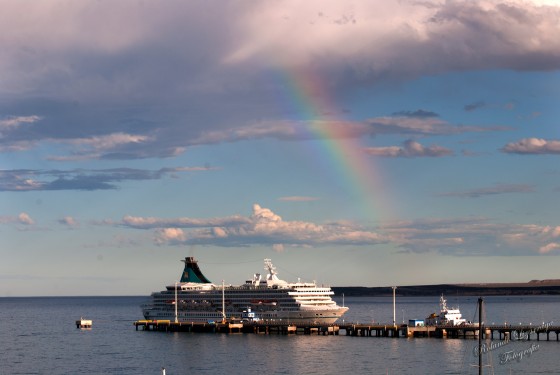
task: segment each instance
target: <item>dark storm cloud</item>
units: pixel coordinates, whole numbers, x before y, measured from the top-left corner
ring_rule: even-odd
[[[35,4],[17,1],[5,1],[0,17],[1,48],[0,76],[4,77],[0,91],[0,116],[38,116],[42,120],[1,131],[0,152],[28,150],[45,143],[65,143],[62,155],[50,155],[52,160],[161,158],[176,156],[192,145],[216,139],[236,141],[245,139],[241,133],[234,140],[225,133],[249,127],[256,123],[272,124],[298,113],[296,106],[281,107],[277,99],[289,95],[289,83],[278,78],[291,76],[291,72],[312,72],[327,89],[352,88],[457,71],[504,69],[540,71],[560,68],[559,7],[548,7],[520,1],[483,3],[468,1],[374,2],[349,13],[340,9],[335,2],[265,2],[247,5],[237,2],[127,2],[107,3],[83,0],[64,7],[57,1]],[[438,119],[437,113],[421,110],[394,113],[405,119]],[[379,122],[374,124],[376,133],[397,130]],[[439,129],[455,133],[461,129]],[[475,109],[477,103],[464,107]]]

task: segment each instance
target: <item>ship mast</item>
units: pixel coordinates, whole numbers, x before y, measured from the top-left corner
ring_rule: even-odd
[[[397,325],[396,324],[396,316],[395,312],[396,308],[395,297],[395,292],[397,287],[395,286],[392,287],[393,293],[393,326]]]
[[[482,375],[482,342],[483,328],[482,313],[483,299],[479,297],[478,301],[479,327],[478,348],[478,362],[479,372],[478,370],[479,375]]]
[[[174,307],[175,319],[175,323],[178,323],[178,313],[177,308],[178,310],[177,303],[178,305],[177,296],[177,287],[178,283],[176,280],[175,285],[175,302]]]
[[[224,324],[226,320],[225,305],[225,287],[224,280],[222,280],[222,314]]]

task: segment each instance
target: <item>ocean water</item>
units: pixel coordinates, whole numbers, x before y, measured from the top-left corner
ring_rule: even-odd
[[[336,374],[344,373],[363,374],[476,374],[478,359],[474,354],[477,343],[475,339],[393,338],[299,335],[211,334],[175,333],[136,331],[132,322],[142,318],[139,305],[146,301],[148,297],[47,297],[43,298],[0,298],[0,374],[147,374],[160,375],[164,366],[167,375],[186,374]],[[523,341],[512,341],[488,351],[483,357],[485,374],[560,374],[560,343],[552,333],[550,341]],[[523,296],[519,297],[485,297],[486,322],[518,324],[530,322],[536,326],[545,323],[560,324],[560,296]],[[348,297],[343,301],[350,309],[344,318],[346,322],[393,322],[392,298]],[[397,297],[396,314],[397,322],[414,318],[422,318],[438,309],[438,297]],[[459,305],[465,319],[476,321],[476,297],[449,297],[448,305]],[[82,316],[93,320],[93,328],[89,330],[76,329],[74,321]],[[509,360],[503,361],[506,352],[510,352]],[[336,301],[343,303],[339,295]]]

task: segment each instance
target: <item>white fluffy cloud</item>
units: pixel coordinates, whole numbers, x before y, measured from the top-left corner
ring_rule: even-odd
[[[23,212],[16,216],[0,216],[0,224],[20,224],[28,226],[36,224],[35,223],[35,222],[31,217],[30,215],[24,212]]]
[[[18,219],[19,223],[26,225],[32,225],[34,224],[34,220],[26,213],[21,213],[18,215]]]
[[[70,216],[66,216],[58,220],[59,223],[66,226],[71,227],[69,228],[79,227],[79,223],[74,217]]]
[[[198,244],[230,247],[239,246],[266,245],[278,249],[286,245],[293,246],[317,246],[341,244],[362,246],[383,243],[388,240],[374,231],[369,231],[347,224],[325,224],[321,225],[309,222],[295,221],[287,221],[269,209],[255,203],[251,217],[242,217],[236,216],[223,218],[205,219],[180,218],[176,219],[164,219],[135,217],[127,216],[118,224],[138,229],[155,229],[156,244]]]
[[[448,255],[471,256],[543,255],[556,253],[560,242],[560,226],[546,226],[530,224],[499,224],[483,218],[431,219],[386,223],[373,228],[364,228],[359,225],[348,222],[318,224],[311,222],[286,220],[271,210],[255,204],[251,215],[242,220],[229,218],[199,219],[173,219],[137,218],[133,220],[129,217],[119,223],[110,223],[109,225],[123,225],[138,229],[155,231],[155,242],[159,245],[201,245],[225,247],[267,246],[278,252],[293,247],[351,246],[372,246],[372,251],[379,251],[377,245],[385,244],[397,248],[402,252],[423,253],[435,253]],[[182,223],[182,227],[173,226]]]
[[[537,138],[526,138],[519,141],[507,144],[506,146],[502,148],[502,151],[506,153],[525,154],[560,154],[560,141],[556,140],[549,140]]]
[[[162,228],[156,230],[154,239],[157,244],[180,243],[184,242],[186,240],[186,236],[183,230],[179,228]]]
[[[544,254],[548,254],[555,251],[560,250],[560,243],[549,243],[539,248],[539,253]]]

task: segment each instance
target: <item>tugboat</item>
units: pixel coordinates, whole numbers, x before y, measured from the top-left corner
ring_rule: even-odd
[[[440,310],[439,314],[435,313],[430,314],[425,320],[425,326],[450,325],[455,326],[462,325],[466,324],[466,319],[463,319],[460,311],[458,307],[447,308],[446,300],[442,294],[440,298]]]

